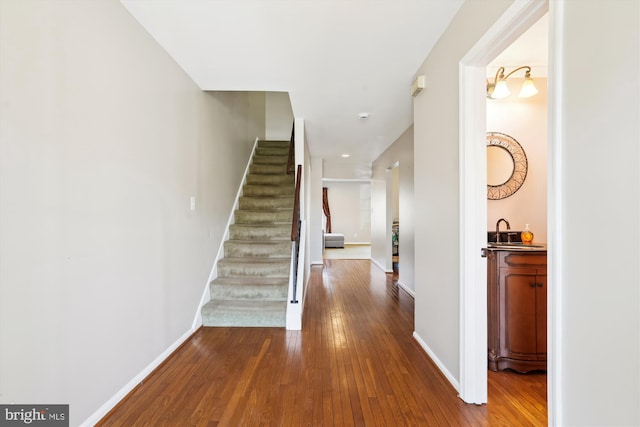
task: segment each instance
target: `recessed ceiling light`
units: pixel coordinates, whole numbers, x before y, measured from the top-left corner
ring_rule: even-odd
[[[350,155],[348,154],[342,154],[341,157],[346,158],[350,157]]]
[[[362,119],[367,119],[369,117],[369,113],[365,112],[363,112],[359,114],[359,118]]]

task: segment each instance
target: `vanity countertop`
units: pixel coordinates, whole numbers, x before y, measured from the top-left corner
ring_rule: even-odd
[[[494,251],[525,251],[529,252],[540,251],[547,251],[547,244],[534,244],[512,243],[498,243],[500,244],[492,243],[487,243],[487,250]]]

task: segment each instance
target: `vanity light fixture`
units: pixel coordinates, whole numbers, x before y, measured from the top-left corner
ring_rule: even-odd
[[[500,67],[497,71],[493,83],[491,83],[487,78],[487,84],[486,89],[488,98],[495,99],[504,98],[510,94],[506,80],[517,71],[526,69],[524,78],[519,95],[522,98],[530,97],[538,93],[538,91],[535,86],[531,77],[531,66],[521,66],[505,75],[505,67]]]

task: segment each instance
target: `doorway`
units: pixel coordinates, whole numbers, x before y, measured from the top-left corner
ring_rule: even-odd
[[[461,206],[460,229],[461,240],[460,247],[460,396],[466,403],[487,404],[487,291],[486,287],[487,273],[486,259],[479,256],[479,249],[487,244],[487,204],[486,200],[487,166],[486,146],[477,142],[485,141],[486,127],[486,99],[483,91],[477,91],[479,86],[484,87],[486,82],[486,66],[544,15],[548,9],[548,1],[530,0],[513,4],[494,25],[462,59],[460,67],[460,199]],[[554,374],[550,366],[549,375]],[[549,332],[553,326],[550,322]]]

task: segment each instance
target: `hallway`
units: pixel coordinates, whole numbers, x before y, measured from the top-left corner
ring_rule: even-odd
[[[545,399],[547,378],[543,375],[520,375],[490,372],[489,406],[465,405],[413,338],[413,299],[368,260],[325,260],[324,268],[313,266],[302,331],[288,331],[277,328],[202,328],[98,425],[114,425],[286,426],[406,426],[542,426],[547,424]]]

